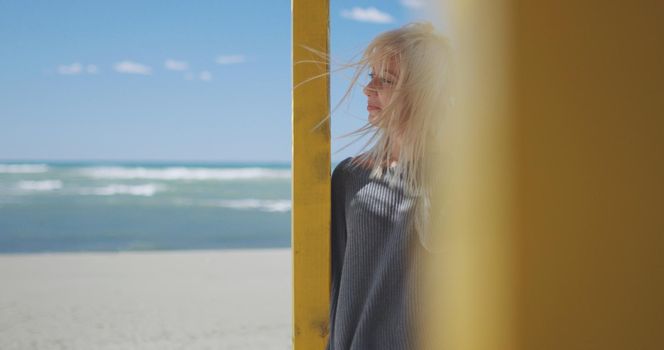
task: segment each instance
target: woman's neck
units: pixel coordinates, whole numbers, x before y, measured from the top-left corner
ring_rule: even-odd
[[[381,166],[385,168],[389,168],[398,165],[399,161],[399,157],[401,146],[401,138],[395,138],[396,142],[391,142],[391,150],[389,156],[389,161],[383,160]],[[374,166],[373,160],[368,157],[365,157],[369,154],[364,153],[361,158],[364,158],[362,162],[366,167],[371,168]]]
[[[392,144],[390,154],[389,162],[390,167],[393,163],[398,163],[402,141],[401,137],[398,136],[393,138],[394,142]]]

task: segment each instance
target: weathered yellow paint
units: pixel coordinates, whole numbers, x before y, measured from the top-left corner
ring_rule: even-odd
[[[330,112],[329,93],[329,65],[325,57],[328,53],[329,43],[329,0],[292,0],[293,71],[292,166],[292,241],[293,263],[293,344],[295,350],[309,350],[324,349],[328,334],[330,274],[330,136],[329,120],[316,127]]]
[[[455,157],[441,160],[439,197],[432,202],[435,211],[441,199],[446,205],[444,215],[433,215],[438,234],[441,253],[430,271],[435,287],[430,299],[436,303],[428,331],[436,340],[432,349],[459,350],[664,349],[664,215],[664,98],[662,87],[664,83],[664,2],[658,1],[609,2],[601,0],[542,0],[534,2],[505,0],[470,1],[454,0],[450,8],[458,51],[458,108],[445,129]]]

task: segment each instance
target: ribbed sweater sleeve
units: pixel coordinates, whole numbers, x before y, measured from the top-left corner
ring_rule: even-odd
[[[412,348],[411,330],[414,300],[411,288],[414,274],[410,253],[415,236],[407,227],[414,199],[404,194],[402,187],[389,185],[394,181],[389,181],[390,171],[380,179],[371,179],[369,170],[350,166],[351,157],[337,165],[332,174],[331,195],[331,253],[330,332],[327,350],[400,350]]]
[[[340,282],[346,242],[345,208],[344,173],[344,168],[349,159],[340,163],[333,171],[331,181],[331,251],[331,280],[330,303],[330,340],[333,336],[334,332],[334,322],[338,298]],[[330,343],[326,349],[330,349]]]

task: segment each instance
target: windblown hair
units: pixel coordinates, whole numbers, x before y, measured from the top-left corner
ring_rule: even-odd
[[[369,150],[352,159],[351,165],[364,167],[371,170],[371,178],[383,178],[388,169],[394,174],[386,178],[392,186],[402,182],[405,193],[416,198],[410,225],[416,231],[424,248],[429,245],[428,218],[432,180],[430,176],[432,153],[439,152],[438,147],[442,124],[447,110],[451,103],[451,96],[449,91],[451,68],[451,49],[447,39],[435,33],[431,23],[409,23],[400,28],[382,33],[370,43],[359,60],[351,65],[356,68],[350,84],[342,100],[346,99],[357,84],[360,77],[370,71],[379,76],[384,76],[390,61],[395,62],[399,68],[399,74],[392,87],[391,97],[382,110],[378,111],[376,128],[370,122],[357,130],[346,135],[371,135],[363,150],[372,145]],[[390,169],[391,153],[396,141],[399,143],[398,163]]]

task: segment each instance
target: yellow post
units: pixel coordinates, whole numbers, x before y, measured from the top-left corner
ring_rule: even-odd
[[[328,330],[330,280],[330,135],[329,120],[315,128],[330,111],[329,94],[329,65],[326,58],[320,58],[328,54],[329,20],[329,0],[292,0],[293,70],[293,105],[292,126],[293,130],[292,167],[292,241],[293,265],[293,350],[308,350],[323,349],[327,340]],[[319,52],[314,54],[310,49]]]
[[[631,2],[560,0],[521,1],[507,0],[468,1],[455,0],[450,7],[459,57],[458,109],[446,126],[453,158],[443,160],[441,197],[433,201],[445,203],[443,215],[433,215],[440,238],[440,254],[431,275],[439,288],[431,299],[439,302],[430,324],[439,343],[433,349],[458,350],[561,350],[664,349],[664,126],[664,1],[635,0]]]

